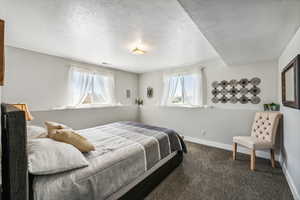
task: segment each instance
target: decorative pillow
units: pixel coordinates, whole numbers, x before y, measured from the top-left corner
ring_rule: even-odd
[[[60,142],[62,142],[73,145],[74,146],[79,150],[82,152],[89,152],[95,150],[95,149],[94,145],[89,142],[86,138],[76,133],[72,130],[68,129],[59,129],[54,133],[49,136],[50,138]]]
[[[49,121],[46,121],[45,124],[47,128],[48,132],[48,137],[49,137],[57,131],[55,130],[64,129],[72,129],[67,126],[63,124],[58,123]]]
[[[28,127],[27,125],[27,136],[28,140],[34,139],[37,138],[45,138],[47,135],[47,130],[45,128],[38,126],[29,125]]]
[[[71,170],[88,166],[89,164],[88,162],[81,152],[77,150],[74,146],[64,143],[55,141],[51,139],[47,138],[39,138],[34,140],[30,140],[28,143],[28,166],[29,172],[35,175],[42,175],[53,174]]]

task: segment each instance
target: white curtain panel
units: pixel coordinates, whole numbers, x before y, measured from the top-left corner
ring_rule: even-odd
[[[82,104],[87,95],[91,93],[94,104],[115,104],[115,90],[114,77],[113,73],[107,71],[91,68],[71,67],[70,70],[70,84],[69,82],[72,98],[72,106],[76,106]]]
[[[102,102],[105,104],[114,104],[116,103],[115,98],[115,89],[114,78],[112,74],[104,74],[97,72],[96,71],[94,76],[93,83],[93,98],[95,102]]]
[[[93,85],[92,90],[93,88],[92,97],[95,102],[108,102],[107,95],[108,97],[107,92],[105,86],[106,86],[105,83],[104,77],[98,74],[95,74],[93,78]]]
[[[175,77],[170,77],[169,83],[168,83],[170,87],[170,90],[168,96],[167,102],[168,104],[172,103],[172,101],[175,97],[176,91],[177,91],[180,84],[182,84],[182,82],[180,80],[180,76],[173,76]]]
[[[203,85],[202,68],[198,67],[191,67],[189,68],[182,68],[166,71],[164,74],[163,82],[164,86],[161,104],[162,106],[172,105],[172,102],[176,95],[176,91],[181,90],[184,98],[184,104],[190,106],[199,106],[203,104],[203,88],[202,90]]]
[[[170,78],[172,77],[164,75],[163,80],[163,91],[161,103],[162,106],[166,106],[168,103],[169,96],[170,90]]]
[[[70,86],[72,97],[72,105],[77,105],[82,104],[89,91],[91,90],[92,84],[93,76],[92,72],[89,71],[84,69],[72,67],[70,70]]]

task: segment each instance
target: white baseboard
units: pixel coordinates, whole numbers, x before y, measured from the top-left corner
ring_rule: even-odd
[[[294,200],[300,200],[300,197],[299,192],[298,192],[293,180],[291,175],[290,175],[288,171],[285,163],[283,161],[281,164],[282,168],[282,170],[285,176],[290,188],[294,198]]]
[[[218,148],[227,150],[232,151],[232,145],[218,142],[202,139],[192,137],[183,135],[184,136],[184,140],[191,142],[200,144],[204,145]],[[270,154],[269,152],[261,151],[257,151],[256,154],[257,157],[265,158],[266,159],[270,159]],[[244,147],[238,146],[237,151],[241,153],[248,154],[250,154],[250,150]],[[278,161],[279,161],[279,156],[277,155],[275,155],[275,160]]]

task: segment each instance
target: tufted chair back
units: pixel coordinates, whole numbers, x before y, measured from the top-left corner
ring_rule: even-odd
[[[275,144],[275,140],[278,126],[281,115],[281,113],[277,112],[257,112],[255,116],[254,123],[253,123],[251,136],[253,136],[257,138],[262,141],[271,142],[274,146]]]

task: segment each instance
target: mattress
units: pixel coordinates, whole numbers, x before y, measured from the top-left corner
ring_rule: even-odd
[[[134,183],[138,183],[152,171],[160,165],[175,155],[176,151],[186,151],[185,146],[183,142],[176,132],[166,129],[130,122],[119,122],[77,131],[95,145],[96,151],[84,154],[90,163],[88,167],[52,175],[35,176],[33,183],[33,192],[35,200],[55,200],[59,199],[78,200],[83,199],[87,200],[116,199],[121,195],[130,189],[130,184],[133,188]]]

